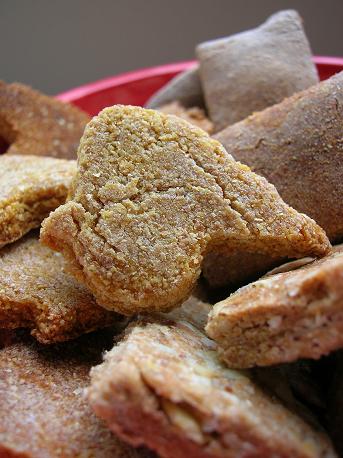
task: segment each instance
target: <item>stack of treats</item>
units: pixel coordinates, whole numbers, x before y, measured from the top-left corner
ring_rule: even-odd
[[[343,455],[343,445],[340,431],[343,424],[343,250],[343,126],[343,71],[320,83],[301,19],[296,11],[280,11],[254,30],[200,44],[196,49],[198,64],[169,82],[147,102],[147,108],[118,105],[105,108],[92,119],[78,109],[17,83],[0,83],[0,454],[4,458],[86,457],[243,458],[329,458]]]

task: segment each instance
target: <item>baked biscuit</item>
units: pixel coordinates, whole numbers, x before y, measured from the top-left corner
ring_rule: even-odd
[[[47,96],[36,91],[27,86],[17,83],[7,84],[0,81],[0,136],[3,140],[2,152],[9,154],[24,154],[44,156],[52,156],[58,158],[72,159],[76,158],[76,153],[80,138],[87,123],[90,119],[88,115],[72,105],[64,103],[52,97]]]
[[[92,296],[84,286],[77,283],[74,278],[64,272],[64,260],[61,255],[40,244],[38,239],[33,235],[29,235],[20,241],[5,248],[0,253],[0,328],[14,329],[19,328],[30,328],[33,336],[43,343],[49,343],[67,340],[95,329],[115,324],[124,324],[124,319],[113,312],[109,312],[98,306]]]
[[[227,128],[215,136],[234,157],[274,184],[284,201],[300,212],[305,213],[316,221],[325,230],[331,242],[337,242],[343,239],[343,172],[342,162],[343,150],[342,134],[343,112],[343,72],[327,80],[274,106],[253,115],[241,122]],[[221,252],[214,259],[206,259],[204,270],[204,274],[210,285],[216,287],[241,285],[264,274],[276,262],[269,257],[243,256],[239,255],[223,257]]]
[[[230,367],[245,368],[258,365],[263,366],[293,361],[302,358],[317,358],[343,346],[343,245],[335,246],[332,253],[321,259],[311,261],[299,268],[267,276],[240,289],[223,301],[215,305],[210,314],[206,330],[209,336],[218,343],[221,357]]]
[[[139,312],[168,310],[182,303],[190,294],[201,271],[201,264],[204,254],[220,247],[223,251],[236,249],[282,256],[324,255],[330,246],[325,234],[311,219],[298,213],[283,202],[272,185],[232,158],[218,142],[212,139],[202,130],[177,117],[137,107],[117,105],[104,110],[88,124],[78,150],[78,169],[69,202],[60,207],[43,222],[41,240],[50,247],[65,254],[75,276],[86,284],[95,296],[98,303],[108,309],[129,315]]]
[[[167,104],[162,106],[157,109],[163,113],[174,115],[179,117],[199,127],[209,134],[213,133],[213,123],[207,118],[204,110],[198,107],[185,108],[177,101]]]
[[[273,397],[258,388],[249,375],[225,368],[218,360],[214,343],[187,321],[174,321],[161,317],[142,321],[130,326],[123,341],[106,354],[103,363],[91,370],[91,385],[88,391],[89,401],[96,414],[121,438],[135,446],[146,445],[165,458],[182,458],[195,457],[200,458],[249,456],[254,457],[334,457],[335,453],[325,435],[311,427],[296,415],[290,412]]]
[[[30,230],[39,226],[43,219],[47,217],[52,210],[64,203],[72,180],[76,171],[76,162],[50,158],[32,156],[4,155],[0,157],[0,248],[20,238]]]
[[[270,183],[274,184],[284,201],[297,210],[306,214],[315,220],[326,232],[331,241],[336,242],[343,238],[343,169],[342,165],[343,147],[342,135],[343,113],[343,72],[336,75],[261,112],[253,115],[243,121],[225,129],[215,136],[236,159],[249,166],[257,173],[265,177]]]
[[[109,333],[100,333],[89,335],[75,341],[48,347],[40,345],[30,339],[22,339],[0,351],[0,396],[1,414],[0,437],[0,454],[2,458],[38,458],[49,457],[72,458],[77,457],[126,458],[153,457],[153,453],[143,450],[136,450],[117,439],[92,412],[84,396],[83,390],[89,385],[89,369],[100,362],[103,350],[110,347],[114,337]]]
[[[273,15],[263,24],[255,29],[227,37],[203,43],[197,46],[196,52],[200,65],[200,77],[210,118],[214,123],[216,131],[245,118],[251,114],[281,101],[285,98],[314,84],[319,81],[317,71],[312,59],[312,53],[302,25],[302,20],[295,10],[286,10]]]
[[[204,102],[203,93],[199,75],[199,69],[197,64],[192,68],[183,72],[175,77],[165,85],[158,91],[146,102],[146,107],[156,109],[164,105],[178,101],[183,106],[187,108],[196,106],[201,108],[205,107]]]

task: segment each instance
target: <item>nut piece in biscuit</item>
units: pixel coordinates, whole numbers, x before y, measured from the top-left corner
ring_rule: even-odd
[[[263,24],[258,28],[231,36],[203,43],[197,46],[196,52],[200,63],[200,76],[204,92],[206,103],[211,119],[214,123],[216,131],[241,120],[253,113],[279,102],[285,98],[318,82],[318,75],[312,59],[312,53],[302,25],[302,20],[296,11],[286,10],[273,15]]]
[[[309,425],[257,386],[249,375],[225,368],[218,360],[214,343],[187,321],[174,321],[162,318],[149,318],[130,326],[123,341],[106,354],[103,363],[91,370],[91,385],[88,391],[89,401],[95,413],[107,423],[111,430],[134,446],[146,445],[165,458],[232,458],[239,456],[254,457],[299,457],[303,458],[335,457],[327,436]]]
[[[213,125],[211,121],[206,117],[204,110],[198,107],[185,108],[177,101],[167,104],[162,106],[157,109],[163,113],[175,115],[199,127],[209,134],[213,133]]]
[[[0,159],[0,248],[20,238],[30,230],[39,226],[44,218],[48,216],[50,212],[60,205],[65,202],[68,191],[76,171],[76,162],[72,161],[35,156],[3,155]]]
[[[22,84],[17,83],[7,84],[0,81],[0,140],[7,146],[0,149],[9,154],[35,155],[69,159],[75,159],[80,138],[89,119],[88,115],[76,107],[40,93]]]
[[[230,367],[245,368],[258,365],[263,366],[293,361],[302,358],[317,358],[343,346],[343,245],[335,246],[332,253],[321,259],[309,261],[303,267],[293,263],[294,270],[286,271],[267,276],[240,289],[223,301],[215,305],[210,314],[205,332],[218,343],[221,357]]]
[[[72,277],[64,272],[64,260],[61,255],[40,244],[35,236],[29,235],[23,239],[3,249],[0,253],[0,328],[14,329],[19,328],[29,328],[33,336],[43,343],[49,343],[67,340],[95,329],[115,324],[124,324],[124,319],[113,312],[109,312],[98,306],[90,293]]]
[[[199,68],[197,64],[194,67],[178,75],[165,85],[158,91],[147,101],[146,106],[148,108],[156,109],[164,105],[177,101],[183,106],[187,108],[196,106],[203,108],[204,104],[203,94],[199,74]]]
[[[41,240],[47,245],[65,255],[75,276],[86,284],[95,296],[98,303],[108,309],[129,315],[139,312],[166,311],[181,304],[190,294],[200,274],[203,256],[213,250],[236,250],[265,253],[282,256],[324,255],[330,246],[325,234],[315,222],[306,216],[298,213],[283,202],[272,185],[263,178],[251,172],[249,168],[233,160],[220,143],[212,139],[202,130],[177,117],[137,107],[117,105],[104,110],[87,125],[78,153],[78,170],[69,201],[54,212],[42,223]]]
[[[89,372],[91,367],[100,362],[102,353],[106,348],[110,348],[114,337],[109,333],[101,332],[85,336],[75,341],[52,346],[43,346],[29,338],[21,338],[15,343],[0,350],[0,395],[1,415],[0,438],[0,457],[5,458],[41,458],[45,457],[68,458],[82,457],[121,458],[153,458],[153,454],[143,449],[137,450],[125,444],[110,432],[103,423],[93,413],[84,396],[84,389],[89,385]]]

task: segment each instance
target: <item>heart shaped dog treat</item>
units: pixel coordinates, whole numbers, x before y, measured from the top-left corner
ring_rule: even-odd
[[[99,304],[106,308],[130,315],[139,311],[168,310],[182,303],[189,295],[201,271],[201,264],[204,255],[214,249],[229,250],[237,249],[283,256],[324,255],[331,246],[324,232],[312,219],[298,213],[283,202],[274,187],[263,178],[251,172],[249,168],[235,161],[216,140],[210,138],[204,131],[176,117],[136,107],[118,105],[104,110],[88,124],[78,150],[78,169],[69,202],[57,209],[43,224],[41,239],[48,246],[65,254],[75,275],[84,282],[94,294]]]
[[[230,367],[246,368],[258,365],[263,366],[293,361],[302,358],[317,358],[329,352],[343,347],[343,245],[335,246],[332,253],[319,260],[305,260],[304,266],[298,262],[294,262],[277,269],[259,280],[240,289],[225,300],[216,304],[210,314],[206,330],[209,336],[218,342],[220,354]]]
[[[76,171],[76,162],[72,161],[45,157],[12,155],[2,155],[0,159],[0,248],[20,238],[30,230],[39,226],[42,220],[48,216],[50,212],[60,205],[65,202],[70,185]]]

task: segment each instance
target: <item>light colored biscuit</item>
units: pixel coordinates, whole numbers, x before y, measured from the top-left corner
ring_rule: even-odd
[[[272,456],[276,458],[297,457],[334,457],[335,453],[325,435],[311,427],[296,415],[287,410],[276,398],[259,389],[249,375],[225,368],[218,360],[214,343],[187,321],[173,321],[161,317],[136,323],[127,330],[124,340],[105,355],[104,362],[91,370],[91,385],[88,391],[89,401],[96,414],[120,437],[135,446],[146,445],[165,458],[263,457]]]
[[[40,93],[22,84],[17,83],[7,84],[0,81],[0,144],[0,153],[47,156],[52,156],[58,158],[75,159],[80,138],[87,123],[90,119],[88,115],[76,107]]]
[[[318,82],[318,75],[312,59],[312,53],[302,25],[302,20],[296,11],[286,10],[273,15],[263,24],[258,28],[231,36],[203,43],[196,48],[196,52],[200,65],[200,77],[210,118],[214,123],[216,131],[241,120],[253,113],[279,102],[285,98]]]
[[[52,210],[64,203],[72,180],[76,172],[76,161],[70,161],[36,156],[2,155],[0,159],[0,248],[20,238],[30,230],[39,226],[43,219],[47,217]]]
[[[48,457],[65,458],[85,457],[104,458],[128,458],[153,457],[153,454],[145,450],[136,450],[116,438],[92,412],[84,396],[84,390],[89,384],[89,369],[100,361],[102,352],[111,345],[113,338],[110,334],[97,333],[69,343],[46,347],[38,344],[30,339],[22,339],[0,351],[0,403],[1,407],[0,436],[0,454],[2,458],[44,458]]]
[[[310,262],[300,267],[293,263],[294,269],[265,277],[240,289],[223,301],[216,304],[210,314],[206,330],[209,336],[218,343],[220,355],[230,367],[245,368],[258,365],[263,366],[293,361],[302,358],[317,358],[343,346],[343,245],[335,246],[332,253],[321,259]]]
[[[146,103],[147,108],[156,109],[164,105],[177,101],[183,106],[187,108],[196,106],[203,108],[204,104],[203,93],[200,80],[198,64],[194,66],[194,67],[176,76],[152,96]]]
[[[198,107],[185,108],[177,101],[167,104],[162,106],[157,109],[163,113],[175,115],[199,127],[209,134],[213,133],[213,124],[206,116],[204,110]]]
[[[13,329],[22,327],[31,329],[32,335],[43,343],[49,343],[67,340],[95,329],[115,324],[123,325],[125,321],[122,317],[113,312],[109,312],[98,306],[90,293],[72,277],[64,271],[64,260],[61,255],[40,244],[38,238],[30,234],[20,241],[5,248],[0,253],[0,328]]]
[[[167,311],[183,302],[190,294],[201,271],[201,263],[205,254],[219,247],[221,251],[236,249],[282,256],[324,255],[330,247],[325,234],[314,221],[298,213],[283,202],[273,187],[266,180],[251,172],[249,168],[233,160],[218,142],[212,139],[202,130],[177,117],[136,107],[118,105],[104,110],[88,124],[80,144],[78,162],[79,168],[68,203],[60,207],[44,221],[41,233],[42,242],[65,255],[75,276],[86,284],[95,296],[98,303],[106,308],[128,315],[138,312]]]

